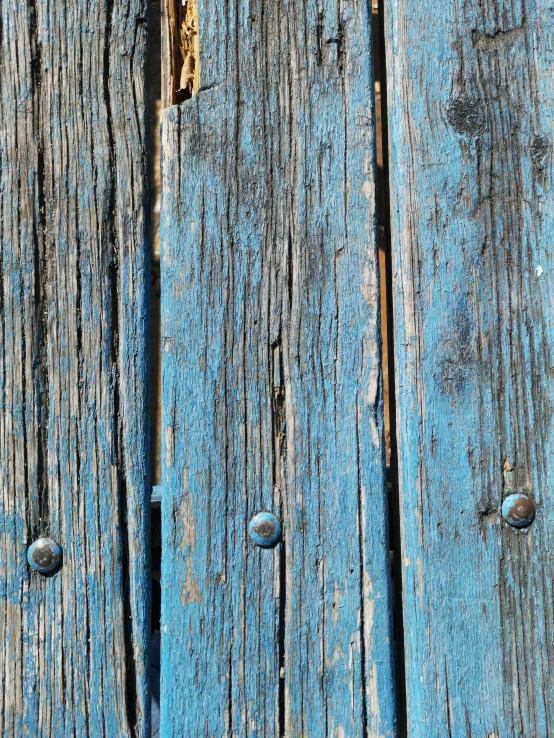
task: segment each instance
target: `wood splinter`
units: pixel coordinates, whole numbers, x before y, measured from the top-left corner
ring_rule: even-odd
[[[180,80],[176,89],[175,102],[181,102],[192,97],[199,89],[199,52],[197,0],[181,0],[178,13],[179,23],[179,54],[174,56],[175,62],[174,80]]]

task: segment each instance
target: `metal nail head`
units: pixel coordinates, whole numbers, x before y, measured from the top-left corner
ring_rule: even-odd
[[[29,547],[27,553],[27,561],[31,568],[42,574],[50,574],[57,570],[61,565],[63,553],[61,548],[57,542],[50,538],[46,537],[41,537],[32,543]]]
[[[281,526],[280,522],[276,516],[267,512],[261,512],[252,518],[249,525],[249,533],[251,538],[256,545],[263,547],[270,547],[274,545],[280,540],[281,534]]]
[[[510,525],[517,528],[523,528],[529,526],[533,521],[536,511],[533,499],[523,494],[513,494],[506,497],[502,504],[502,518]]]

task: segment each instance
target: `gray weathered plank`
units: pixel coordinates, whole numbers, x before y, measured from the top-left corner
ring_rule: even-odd
[[[410,737],[544,738],[554,731],[554,636],[552,568],[554,561],[554,450],[552,434],[553,381],[554,209],[552,202],[552,146],[554,107],[554,12],[547,0],[430,1],[395,0],[388,5],[388,74],[398,403],[408,721]],[[525,492],[536,500],[537,516],[530,529],[518,531],[500,520],[501,501],[511,492]]]
[[[200,3],[200,93],[191,101],[165,111],[162,126],[162,211],[163,481],[162,736],[394,736],[394,696],[379,336],[378,264],[376,238],[374,125],[370,6],[365,1],[297,0],[286,2],[206,0]],[[263,509],[281,517],[285,540],[273,550],[257,549],[247,537],[249,519]]]
[[[79,0],[66,4],[51,0],[6,0],[1,4],[0,53],[0,234],[2,248],[0,288],[0,735],[14,736],[146,736],[148,732],[147,658],[148,612],[147,529],[148,503],[146,376],[148,242],[145,215],[146,186],[144,69],[146,40],[145,3],[141,0]],[[64,550],[63,568],[48,579],[28,569],[25,548],[40,533],[57,538]]]

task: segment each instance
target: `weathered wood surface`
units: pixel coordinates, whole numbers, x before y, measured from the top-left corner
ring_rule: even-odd
[[[58,2],[5,0],[1,5],[0,114],[1,310],[0,317],[0,734],[12,738],[26,736],[148,736],[147,655],[148,615],[147,527],[148,513],[146,406],[147,263],[144,69],[146,39],[145,2],[131,0]],[[64,547],[63,568],[48,579],[28,569],[25,548],[40,534],[50,534]]]
[[[193,100],[165,111],[162,124],[162,213],[163,479],[162,736],[395,736],[394,695],[379,335],[379,302],[375,204],[374,115],[372,107],[371,10],[366,2],[295,0],[288,2],[205,0],[199,3],[201,68],[200,92]],[[285,539],[275,549],[262,550],[247,538],[250,517],[265,509],[281,517]]]
[[[408,724],[409,737],[544,738],[554,731],[554,648],[553,589],[554,539],[552,406],[554,401],[552,308],[554,295],[552,152],[554,104],[554,13],[547,0],[412,2],[396,0],[388,5],[388,77],[396,335]],[[538,515],[528,531],[517,531],[499,520],[502,498],[514,491],[525,491],[535,499]]]

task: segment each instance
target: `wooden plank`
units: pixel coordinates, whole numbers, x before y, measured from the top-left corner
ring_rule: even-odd
[[[145,2],[132,0],[58,2],[6,0],[1,6],[0,113],[0,220],[1,256],[0,365],[0,734],[4,736],[148,736],[148,572],[147,365],[148,246],[145,207],[147,189],[144,74],[146,41]],[[45,577],[30,570],[26,562],[27,546],[40,534],[51,535],[63,548],[63,566],[55,576]]]
[[[165,112],[162,123],[162,247],[163,477],[162,735],[245,736],[394,736],[394,696],[380,356],[370,8],[366,2],[296,0],[284,2],[206,0],[199,3],[201,90],[195,98]],[[283,542],[274,549],[258,549],[248,538],[248,521],[263,509],[276,514],[283,523]]]
[[[408,736],[526,737],[551,735],[554,724],[554,647],[552,570],[554,542],[552,406],[554,402],[552,304],[554,289],[552,175],[554,15],[549,1],[443,2],[395,0],[388,7],[388,74],[398,403],[408,721]],[[530,528],[518,531],[500,520],[501,502],[513,492],[525,493],[534,499],[538,515]]]

